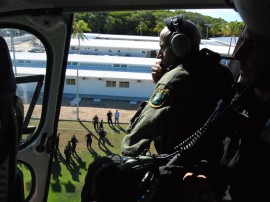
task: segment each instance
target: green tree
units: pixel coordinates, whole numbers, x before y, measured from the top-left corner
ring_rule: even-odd
[[[143,31],[147,31],[148,29],[147,25],[143,22],[139,22],[138,26],[135,28],[135,29],[138,34],[139,32],[141,36]]]
[[[92,30],[87,26],[89,25],[82,20],[77,21],[79,22],[74,21],[73,26],[73,35],[72,33],[73,38],[76,38],[77,36],[78,41],[79,55],[80,53],[80,40],[82,40],[87,39],[87,38],[84,33],[85,32],[89,32]]]
[[[130,21],[129,23],[129,19],[133,12],[129,11],[117,11],[113,12],[110,12],[110,14],[115,20],[115,24],[113,33],[118,34],[124,34],[129,35],[136,34],[133,24],[134,24],[134,21]]]
[[[241,22],[233,21],[235,22],[231,22],[225,23],[223,27],[222,26],[222,30],[224,34],[224,35],[234,37],[239,36],[244,26],[245,25]]]
[[[233,38],[236,40],[236,37],[239,36],[244,26],[244,23],[235,21],[234,22],[230,22],[223,25],[222,30],[224,34],[224,35],[229,36],[231,37],[230,42],[229,50],[228,51],[228,55],[229,55],[232,42]]]
[[[216,35],[220,34],[221,30],[220,25],[217,23],[212,23],[210,27],[209,26],[210,30],[209,28],[209,34],[213,37],[218,36]]]
[[[185,19],[191,20],[193,22],[200,28],[202,35],[204,38],[209,30],[209,36],[215,37],[218,36],[225,35],[221,25],[226,26],[224,25],[228,23],[224,19],[218,18],[214,18],[197,13],[180,10],[141,10],[139,11],[124,11],[102,12],[81,13],[75,14],[75,21],[83,20],[88,26],[91,30],[91,32],[98,33],[124,34],[127,35],[138,35],[143,34],[149,36],[155,36],[161,31],[161,27],[164,26],[163,19],[171,16],[175,16],[179,14],[183,15]],[[147,28],[140,30],[140,25],[142,29],[144,25],[140,24],[140,22],[144,22]],[[209,24],[213,25],[207,31],[205,24]]]
[[[80,40],[84,40],[86,38],[87,40],[87,38],[84,33],[84,31],[91,31],[87,24],[82,20],[78,20],[80,21],[74,21],[73,24],[73,38],[76,38],[77,36],[78,42],[78,49],[80,55]],[[77,98],[77,120],[79,120],[79,81],[79,75],[78,64],[77,67],[77,80],[76,84],[77,84],[76,90]]]
[[[104,29],[105,32],[106,30],[106,33],[111,33],[112,32],[114,28],[115,20],[112,16],[108,15],[105,20]]]
[[[160,33],[165,26],[164,23],[159,21],[158,23],[157,21],[155,28],[154,27],[154,32],[157,32],[158,37]]]

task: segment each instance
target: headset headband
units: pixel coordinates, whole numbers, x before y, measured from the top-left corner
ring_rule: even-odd
[[[164,23],[172,33],[175,32],[180,32],[181,25],[182,25],[184,20],[182,15],[177,15],[177,16],[166,18],[164,19]]]

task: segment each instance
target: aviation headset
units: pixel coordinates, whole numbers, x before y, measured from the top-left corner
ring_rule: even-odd
[[[180,58],[182,58],[188,55],[191,50],[192,46],[192,45],[191,41],[187,35],[183,34],[181,28],[182,26],[185,22],[185,20],[182,15],[177,15],[177,16],[164,19],[164,23],[173,34],[171,36],[169,40],[170,47],[174,55]]]

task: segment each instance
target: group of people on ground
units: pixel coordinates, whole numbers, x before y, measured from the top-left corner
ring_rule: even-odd
[[[69,140],[64,150],[65,160],[66,158],[66,164],[69,164],[71,161],[71,155],[74,153],[76,153],[76,147],[78,142],[79,144],[79,142],[75,134],[74,133],[71,139],[72,140]]]
[[[69,163],[70,161],[71,155],[76,152],[77,143],[79,143],[79,142],[75,134],[74,134],[71,139],[72,140],[69,140],[64,150],[65,158],[66,158],[66,162]],[[93,133],[90,131],[85,135],[86,145],[88,149],[92,149],[92,145],[93,139],[92,140]],[[99,137],[99,144],[101,143],[105,145],[105,137],[107,133],[103,128],[100,128],[98,133]],[[56,150],[60,149],[59,148],[59,141],[60,133],[58,133],[56,140]]]
[[[101,129],[102,127],[104,130],[103,124],[103,120],[102,118],[99,122],[99,117],[96,115],[95,115],[92,120],[93,120],[94,129],[97,131]],[[113,113],[109,110],[107,114],[107,124],[108,122],[109,126],[113,126],[113,122],[112,117],[113,117]],[[114,114],[114,123],[115,125],[119,125],[119,122],[120,114],[118,110],[116,110]]]
[[[239,40],[240,44],[236,48],[234,58],[240,61],[240,69],[238,82],[233,82],[233,76],[229,68],[220,63],[221,59],[220,55],[207,49],[199,49],[201,35],[197,26],[189,20],[180,15],[164,19],[165,26],[160,35],[160,50],[157,56],[157,61],[152,67],[152,77],[157,86],[148,102],[143,102],[128,127],[128,134],[124,138],[121,145],[122,155],[136,158],[141,155],[145,155],[153,141],[157,154],[163,155],[171,154],[177,150],[180,154],[175,158],[181,162],[173,161],[150,171],[145,176],[138,172],[139,162],[134,170],[127,166],[115,163],[111,157],[103,157],[96,159],[89,166],[81,196],[81,202],[98,201],[109,202],[140,201],[137,194],[143,194],[144,201],[162,202],[166,201],[175,202],[205,201],[214,202],[228,201],[237,202],[270,202],[270,172],[270,74],[269,47],[270,43],[269,28],[264,22],[269,22],[269,0],[259,3],[254,0],[248,1],[240,0],[226,1],[237,8],[247,24]],[[145,188],[144,192],[136,192],[142,183],[137,179],[152,180],[149,186]],[[256,17],[263,13],[264,17]]]
[[[102,126],[98,131],[98,135],[99,137],[98,142],[99,146],[101,142],[104,146],[105,144],[105,138],[107,134],[107,133]],[[92,143],[93,141],[92,136],[94,135],[90,130],[89,133],[88,132],[85,136],[86,141],[86,145],[88,149],[92,149]]]
[[[99,118],[96,114],[93,118],[93,122],[94,128],[99,136],[98,144],[103,143],[101,144],[105,145],[105,138],[107,134],[107,133],[104,129],[103,120],[102,118],[99,122]],[[78,142],[75,133],[69,142],[67,146],[65,148],[64,152],[66,156],[67,159],[70,159],[71,154],[74,152],[76,152],[76,146]],[[92,138],[93,134],[90,130],[85,136],[86,144],[87,148],[91,149],[92,147]],[[120,114],[118,110],[116,110],[114,114],[115,120],[115,125],[118,124],[119,124],[119,120]],[[108,120],[108,124],[111,125],[109,124],[113,125],[112,120],[112,112],[109,110],[107,114]],[[59,133],[56,139],[57,143],[56,141],[57,149],[59,146],[59,139],[60,133]]]

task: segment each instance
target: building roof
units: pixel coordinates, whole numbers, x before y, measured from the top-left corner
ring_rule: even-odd
[[[128,72],[110,71],[106,71],[88,70],[79,70],[79,77],[101,78],[119,79],[138,80],[151,80],[152,82],[152,78],[151,73],[146,73],[132,72]],[[71,76],[77,76],[77,71],[73,69],[68,69],[66,73],[66,75]]]
[[[73,62],[71,61],[89,62],[94,63],[113,64],[122,64],[133,65],[152,66],[157,59],[156,58],[152,58],[134,57],[114,56],[102,55],[95,55],[69,54],[68,59],[68,61]]]
[[[73,62],[92,63],[113,64],[124,64],[131,65],[148,66],[152,66],[157,59],[155,58],[132,57],[117,56],[99,55],[94,55],[74,54],[69,54],[68,59],[69,62]],[[40,53],[20,52],[16,52],[16,60],[28,60],[39,61],[43,60],[46,61],[47,57],[46,58],[46,53]],[[13,60],[13,55],[11,51],[11,57]]]
[[[118,79],[137,80],[147,80],[152,81],[152,78],[151,73],[145,73],[129,72],[107,71],[87,70],[80,70],[79,68],[79,77],[94,78],[114,79]],[[16,71],[18,75],[38,75],[42,74],[43,75],[45,74],[46,68],[41,68],[21,67],[16,67]],[[73,69],[67,69],[66,72],[66,76],[71,77],[76,77],[77,75],[77,70]]]
[[[148,41],[159,42],[160,37],[146,36],[130,35],[124,35],[108,34],[92,33],[84,33],[87,38],[90,39],[98,38],[99,39],[105,39],[122,40],[127,40],[144,41]]]
[[[210,38],[211,41],[214,41],[220,43],[224,45],[228,45],[229,46],[231,42],[232,47],[233,46],[236,46],[237,40],[238,42],[239,37],[217,37],[215,38]]]
[[[16,73],[19,75],[45,75],[46,71],[46,68],[38,68],[34,67],[36,68],[24,67],[16,67],[16,71],[15,70],[14,68],[14,72],[18,72]]]
[[[207,48],[222,55],[228,55],[229,52],[229,55],[232,55],[235,47],[233,45],[230,49],[229,46],[213,45],[207,43],[203,45],[201,43],[200,48],[200,49],[205,48]]]
[[[136,49],[145,50],[155,50],[159,49],[159,42],[155,41],[145,41],[125,40],[121,40],[121,38],[118,39],[120,40],[100,39],[88,39],[80,40],[80,46],[83,47],[103,48],[120,49],[128,49],[132,50]],[[70,46],[78,46],[78,39],[74,38],[72,38],[70,44]]]

